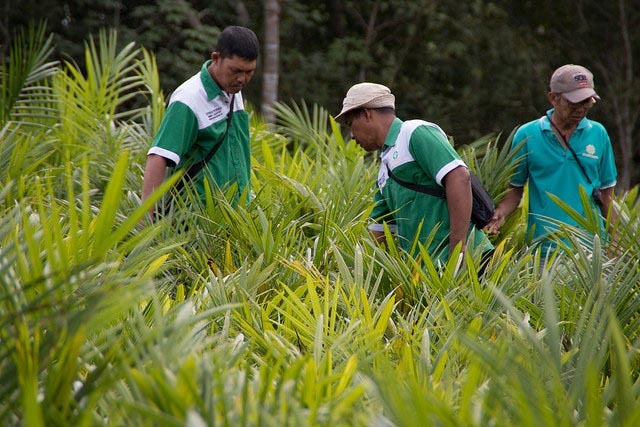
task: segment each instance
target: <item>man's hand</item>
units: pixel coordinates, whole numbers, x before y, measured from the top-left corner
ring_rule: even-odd
[[[506,220],[506,219],[518,206],[523,195],[524,187],[519,187],[511,186],[505,196],[495,208],[492,218],[488,224],[484,227],[484,231],[490,234],[498,234],[499,230]]]
[[[500,228],[505,222],[507,217],[502,210],[497,207],[495,208],[492,218],[489,222],[484,228],[484,232],[485,231],[490,234],[498,234]]]

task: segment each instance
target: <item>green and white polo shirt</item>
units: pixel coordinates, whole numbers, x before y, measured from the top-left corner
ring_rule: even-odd
[[[163,120],[153,142],[148,154],[157,154],[167,159],[170,166],[181,168],[187,167],[205,158],[215,144],[225,132],[227,125],[227,118],[230,111],[230,96],[220,89],[207,70],[210,60],[203,64],[201,71],[179,86],[172,95]],[[228,133],[223,143],[204,169],[194,180],[196,190],[204,198],[204,183],[203,174],[207,174],[209,182],[218,187],[224,189],[237,182],[238,194],[246,187],[250,185],[250,149],[249,116],[245,110],[241,93],[236,93],[235,98],[232,119]]]
[[[381,152],[381,166],[378,176],[377,186],[379,190],[374,197],[376,205],[370,216],[375,222],[368,227],[372,230],[383,231],[383,222],[387,222],[392,231],[397,231],[402,247],[408,251],[421,223],[420,242],[425,243],[429,235],[435,231],[435,237],[428,249],[433,258],[445,261],[448,255],[450,221],[447,200],[409,189],[399,184],[388,176],[387,166],[400,180],[432,187],[444,187],[442,181],[447,174],[459,166],[466,166],[449,142],[443,130],[435,124],[420,120],[401,121],[397,117],[392,123]],[[483,232],[478,230],[470,223],[468,236],[472,235],[475,246],[484,245],[488,251],[492,246]]]
[[[552,194],[558,197],[581,215],[585,215],[579,193],[579,186],[583,187],[589,197],[594,188],[602,189],[612,187],[616,184],[617,174],[612,147],[607,131],[600,123],[585,118],[581,120],[569,141],[592,183],[588,182],[570,150],[564,148],[551,128],[550,119],[553,108],[543,117],[523,125],[516,131],[512,143],[512,150],[525,140],[522,150],[516,157],[521,159],[511,180],[511,186],[522,187],[528,182],[529,200],[528,231],[534,241],[544,240],[550,232],[558,228],[550,219],[574,226],[578,225],[564,210],[548,196]],[[549,240],[542,242],[543,249],[554,246]],[[598,209],[591,197],[591,209]]]

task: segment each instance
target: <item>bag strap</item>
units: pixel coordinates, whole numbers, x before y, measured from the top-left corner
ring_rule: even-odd
[[[190,180],[198,174],[216,153],[226,138],[230,127],[235,105],[235,93],[231,95],[230,106],[230,110],[227,117],[226,126],[225,132],[212,148],[204,159],[194,164],[188,169],[183,178],[176,185],[176,190],[179,190],[183,187],[186,180]]]
[[[446,195],[445,191],[441,189],[419,184],[404,181],[400,179],[395,175],[391,171],[387,164],[386,166],[388,175],[395,181],[399,184],[414,191],[423,193],[440,198],[445,199]]]
[[[555,128],[565,144],[570,151],[574,157],[580,169],[584,175],[590,185],[592,185],[592,182],[585,170],[577,155],[575,151],[570,145],[565,136],[560,130],[554,122],[549,118],[551,125]]]
[[[592,181],[586,172],[575,151],[569,144],[565,136],[550,118],[548,119],[554,128],[555,128],[567,147],[571,152],[577,163],[580,169],[584,175],[590,185],[592,185]],[[601,197],[600,190],[594,188],[592,193],[592,197],[602,212],[604,209],[603,203]]]

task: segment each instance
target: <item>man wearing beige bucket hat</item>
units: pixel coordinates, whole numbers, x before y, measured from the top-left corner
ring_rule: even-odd
[[[399,236],[401,245],[406,251],[415,248],[415,240],[428,245],[427,249],[434,261],[446,261],[451,250],[459,243],[464,251],[469,241],[484,252],[490,251],[492,246],[483,232],[475,228],[470,221],[472,206],[472,196],[469,171],[452,146],[443,130],[435,124],[421,120],[401,121],[395,114],[395,98],[388,87],[375,83],[363,82],[350,87],[343,101],[343,107],[336,120],[350,127],[351,137],[367,151],[380,150],[381,165],[377,181],[378,190],[374,196],[375,206],[371,214],[372,223],[369,228],[372,234],[380,243],[384,242],[384,223]],[[445,197],[438,197],[408,188],[412,185],[443,189]]]
[[[590,197],[590,208],[606,216],[610,210],[612,197],[617,175],[611,143],[606,129],[599,123],[587,118],[587,113],[600,98],[594,89],[593,74],[583,66],[568,64],[558,68],[551,76],[548,99],[552,107],[544,116],[521,126],[513,137],[512,150],[519,146],[521,160],[512,179],[508,193],[496,207],[493,218],[486,228],[491,233],[497,233],[508,215],[516,209],[523,195],[524,186],[528,181],[528,234],[532,242],[539,242],[544,256],[558,244],[550,237],[559,222],[576,226],[577,222],[558,204],[553,201],[551,195],[558,197],[582,216],[586,214],[580,196],[580,186]],[[612,219],[615,220],[616,214],[612,209]]]

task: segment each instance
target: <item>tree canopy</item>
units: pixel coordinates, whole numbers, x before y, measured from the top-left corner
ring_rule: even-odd
[[[640,72],[637,59],[640,55],[640,13],[631,0],[601,2],[596,0],[488,1],[453,2],[442,0],[324,0],[320,1],[280,0],[280,30],[278,98],[286,102],[303,100],[323,106],[335,114],[348,87],[362,79],[389,85],[396,96],[398,115],[404,118],[424,118],[438,123],[460,144],[467,144],[484,135],[503,132],[508,134],[515,126],[540,116],[549,106],[546,98],[549,77],[554,69],[565,63],[580,63],[594,72],[596,87],[603,100],[590,112],[590,117],[603,123],[611,135],[619,171],[619,189],[627,189],[640,181],[640,146],[632,143],[639,130]],[[218,31],[226,25],[239,24],[253,28],[262,40],[265,33],[264,1],[252,0],[182,1],[166,0],[121,2],[110,0],[93,1],[75,0],[62,3],[54,1],[8,0],[1,9],[0,30],[3,40],[11,41],[16,29],[34,19],[46,19],[61,57],[81,63],[85,39],[102,27],[116,28],[123,45],[133,40],[155,53],[164,92],[168,93],[197,70],[201,62],[209,56]],[[259,73],[245,93],[254,106],[260,106],[262,79]],[[5,58],[9,43],[3,42],[0,49]]]

